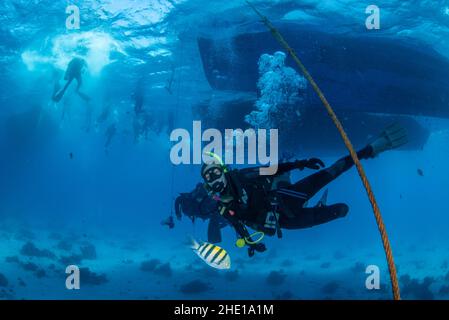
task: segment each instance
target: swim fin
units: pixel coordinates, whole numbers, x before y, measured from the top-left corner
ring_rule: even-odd
[[[52,100],[57,103],[60,102],[60,101],[62,98],[65,92],[66,91],[62,90],[60,91],[52,97]]]
[[[77,93],[84,101],[88,103],[89,101],[90,103],[91,98],[87,95],[79,91]]]
[[[328,189],[326,189],[318,202],[315,207],[323,207],[327,205]]]
[[[397,123],[393,123],[384,129],[380,135],[370,144],[373,149],[372,158],[384,151],[394,149],[400,147],[408,142],[407,133],[405,129]]]

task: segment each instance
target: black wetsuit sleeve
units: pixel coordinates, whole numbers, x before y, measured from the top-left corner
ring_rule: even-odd
[[[299,169],[301,170],[305,167],[300,166],[300,162],[296,161],[295,162],[291,162],[281,163],[278,165],[278,169],[276,174],[281,175],[287,172],[291,171],[295,169]]]
[[[259,171],[260,167],[249,167],[251,168],[247,168],[236,170],[235,171],[238,175],[245,179],[249,179],[256,178],[260,175]]]
[[[218,207],[215,201],[213,200],[208,196],[204,196],[200,201],[198,204],[199,215],[204,218],[210,218],[213,214],[217,213],[218,215]]]
[[[299,160],[301,161],[290,162],[280,163],[279,162],[277,171],[274,175],[281,175],[287,172],[291,171],[295,169],[299,169],[301,170],[305,168],[300,164],[304,161]],[[263,168],[268,168],[268,166],[262,166],[258,167],[254,167],[237,170],[239,174],[244,176],[247,179],[256,178],[261,175],[260,174],[260,169]]]
[[[240,237],[246,240],[252,241],[251,240],[250,235],[248,231],[243,223],[239,221],[235,221],[229,220]]]

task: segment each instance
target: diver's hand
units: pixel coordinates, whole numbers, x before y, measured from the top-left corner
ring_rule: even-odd
[[[262,243],[256,243],[258,244],[250,245],[250,247],[248,249],[248,253],[249,257],[255,256],[254,255],[255,251],[259,252],[263,252],[266,251],[266,246]]]
[[[301,169],[307,168],[317,170],[325,167],[325,165],[323,161],[317,158],[310,158],[312,159],[302,160],[297,160],[296,163],[299,169]]]
[[[306,167],[310,169],[314,169],[317,170],[325,167],[325,165],[323,161],[317,158],[310,158],[312,159],[308,159],[307,162]]]

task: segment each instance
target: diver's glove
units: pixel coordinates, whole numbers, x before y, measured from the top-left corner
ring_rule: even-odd
[[[250,257],[254,256],[255,251],[259,252],[263,252],[266,251],[266,246],[262,243],[259,243],[255,244],[249,245],[248,252],[248,256]]]
[[[175,226],[173,216],[169,216],[167,219],[162,221],[161,224],[161,225],[165,225],[169,227],[169,229],[173,229]]]
[[[310,158],[312,159],[300,160],[295,161],[296,167],[301,170],[302,170],[305,168],[307,168],[317,170],[325,167],[325,165],[323,161],[317,158]]]

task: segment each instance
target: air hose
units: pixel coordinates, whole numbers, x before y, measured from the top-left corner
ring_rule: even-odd
[[[385,225],[383,221],[382,216],[371,186],[354,148],[337,116],[321,90],[308,71],[298,57],[295,52],[288,44],[277,29],[272,24],[268,19],[259,12],[255,6],[248,1],[246,1],[247,3],[261,19],[265,26],[270,30],[274,37],[284,48],[291,56],[303,74],[319,97],[339,132],[354,162],[360,177],[365,188],[374,213],[374,214],[381,237],[388,265],[394,300],[400,300],[400,290],[398,282],[396,268],[390,243],[388,237]]]
[[[246,244],[253,245],[258,243],[262,241],[265,235],[264,232],[259,231],[252,234],[248,237],[243,238],[239,238],[236,242],[236,246],[240,248],[243,248]],[[253,241],[249,239],[251,239],[257,236],[259,236],[260,237]]]

